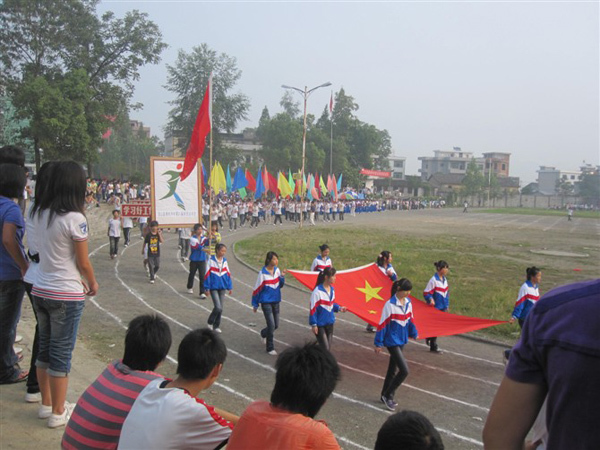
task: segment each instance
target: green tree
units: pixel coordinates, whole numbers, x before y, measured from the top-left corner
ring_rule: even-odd
[[[292,118],[297,118],[301,111],[299,102],[295,101],[293,93],[288,90],[286,90],[282,96],[280,101],[280,105],[283,109],[285,113],[289,115]]]
[[[466,174],[462,181],[463,189],[463,194],[468,196],[481,194],[485,185],[487,184],[483,174],[481,170],[473,158],[469,163],[466,170]]]
[[[219,54],[204,43],[199,46],[195,46],[190,53],[180,50],[174,65],[167,65],[167,83],[164,87],[169,91],[175,94],[175,99],[170,102],[173,107],[169,112],[167,129],[176,134],[185,137],[185,149],[188,145],[198,111],[204,97],[210,74],[213,74],[213,87],[212,119],[213,137],[219,132],[232,133],[239,121],[246,118],[249,107],[249,100],[245,94],[232,92],[241,77],[242,73],[238,68],[236,59],[224,53]],[[217,143],[213,141],[215,149],[216,159],[219,159]]]
[[[561,178],[557,180],[556,181],[555,186],[556,192],[560,195],[566,196],[573,195],[574,191],[574,185],[570,183],[569,182],[566,178]]]
[[[82,124],[53,124],[63,130],[61,158],[73,158],[86,163],[90,172],[92,163],[97,160],[102,131],[107,127],[106,115],[114,115],[123,107],[128,108],[133,91],[133,82],[139,79],[139,68],[148,63],[157,63],[161,52],[166,47],[157,26],[147,19],[147,15],[136,11],[128,12],[122,20],[109,12],[98,18],[95,11],[98,0],[4,0],[0,5],[0,52],[3,68],[2,75],[10,94],[19,100],[19,113],[21,117],[41,123],[47,113],[44,102],[35,103],[32,99],[26,100],[30,91],[44,87],[39,77],[43,77],[47,84],[46,95],[54,96],[57,88],[62,97],[78,105],[81,99],[77,93],[84,89],[82,77],[76,77],[80,89],[72,90],[66,80],[83,69],[85,75],[86,89],[92,92],[82,106],[88,137],[83,139]],[[27,131],[32,138],[37,166],[41,163],[39,149],[43,142],[50,150],[49,144],[55,137],[39,133],[50,129],[46,126],[31,125]],[[77,142],[78,148],[68,143]],[[64,115],[54,119],[62,120]],[[66,114],[74,119],[73,114]]]
[[[587,173],[583,175],[581,180],[578,186],[579,188],[579,195],[588,201],[593,200],[600,201],[600,171],[595,173]]]

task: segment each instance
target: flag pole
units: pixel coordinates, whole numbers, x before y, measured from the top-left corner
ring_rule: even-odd
[[[214,191],[213,186],[214,182],[213,171],[214,173],[213,164],[213,142],[212,119],[212,72],[209,76],[209,115],[210,119],[209,140],[209,165],[211,172],[209,178],[213,180],[209,188],[209,216],[208,221],[207,232],[211,231],[212,227],[212,223],[211,222],[212,218],[213,200]]]
[[[333,173],[332,164],[332,163],[333,157],[332,159],[333,151],[332,147],[333,143],[333,112],[332,114],[333,106],[332,108],[333,100],[333,92],[331,92],[330,107],[330,123],[331,127],[330,132],[330,173]]]

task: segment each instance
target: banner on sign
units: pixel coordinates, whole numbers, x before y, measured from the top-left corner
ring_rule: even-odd
[[[121,208],[121,215],[124,217],[150,217],[152,209],[150,201],[133,201],[127,204],[123,204]]]
[[[151,193],[152,219],[158,221],[160,226],[188,227],[200,222],[201,214],[201,197],[199,193],[200,181],[200,173],[198,163],[188,177],[181,181],[181,173],[183,169],[184,158],[151,157]]]
[[[390,178],[391,176],[391,172],[383,171],[373,170],[362,168],[359,173],[364,175],[383,178]]]

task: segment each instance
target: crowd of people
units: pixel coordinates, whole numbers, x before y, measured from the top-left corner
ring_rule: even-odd
[[[66,401],[72,355],[86,298],[100,292],[88,254],[88,225],[85,213],[89,181],[80,165],[69,161],[46,162],[37,174],[32,201],[24,216],[16,200],[23,198],[26,187],[23,152],[13,146],[0,148],[0,267],[1,357],[0,384],[27,382],[26,401],[39,403],[37,414],[51,428],[65,427],[62,448],[222,448],[340,448],[328,425],[314,418],[335,389],[340,376],[340,367],[331,351],[336,313],[346,310],[335,301],[335,272],[329,247],[322,244],[311,268],[319,273],[311,295],[308,321],[316,341],[277,353],[274,344],[286,271],[279,268],[277,252],[268,251],[250,300],[255,313],[261,308],[267,325],[260,332],[267,353],[276,357],[276,377],[269,401],[253,401],[240,416],[206,403],[200,397],[220,376],[228,353],[220,336],[225,294],[234,288],[227,258],[227,246],[221,242],[218,222],[250,215],[250,225],[287,220],[343,220],[344,214],[382,210],[388,206],[375,201],[351,201],[333,210],[335,202],[254,202],[218,197],[208,231],[200,224],[178,231],[181,259],[191,262],[187,286],[192,292],[196,273],[200,273],[200,295],[214,301],[207,328],[193,330],[180,342],[177,358],[177,377],[171,381],[155,372],[171,348],[172,338],[168,325],[159,317],[146,315],[134,318],[127,329],[123,359],[111,363],[74,404]],[[508,354],[506,375],[493,402],[482,437],[487,448],[521,448],[536,417],[546,431],[535,445],[544,444],[549,449],[599,447],[600,436],[593,424],[594,415],[577,413],[592,410],[600,399],[593,375],[600,370],[600,354],[595,343],[600,337],[600,280],[555,289],[540,299],[541,269],[530,267],[510,318],[522,327],[522,338]],[[377,353],[385,347],[391,356],[381,392],[381,401],[390,411],[396,411],[395,393],[410,372],[402,351],[408,340],[418,338],[410,297],[414,285],[406,278],[397,278],[390,251],[383,251],[376,257],[379,268],[393,283],[374,336],[374,348]],[[429,420],[417,412],[403,411],[390,417],[381,427],[374,448],[443,448],[442,440]],[[13,346],[24,293],[32,303],[36,324],[30,370],[23,369]],[[134,221],[125,222],[118,208],[124,185],[109,182],[99,198],[115,206],[108,224],[111,259],[118,256],[118,241],[122,230],[128,246]],[[142,240],[142,254],[152,284],[160,267],[160,249],[164,240],[159,222],[139,219]],[[434,274],[423,291],[426,302],[443,312],[449,309],[448,262],[436,261]],[[432,353],[441,353],[435,336],[427,342]],[[250,212],[239,209],[238,202],[251,207]]]

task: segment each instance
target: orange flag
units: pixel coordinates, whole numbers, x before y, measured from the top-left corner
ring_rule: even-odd
[[[384,304],[391,298],[391,290],[392,282],[374,263],[368,265],[352,269],[337,271],[335,287],[337,303],[342,306],[346,306],[348,310],[372,325],[378,326]],[[501,324],[506,322],[464,316],[442,312],[411,296],[413,306],[414,322],[417,328],[420,338],[455,335],[488,327]],[[318,273],[309,271],[288,270],[288,272],[309,289],[314,289]]]

